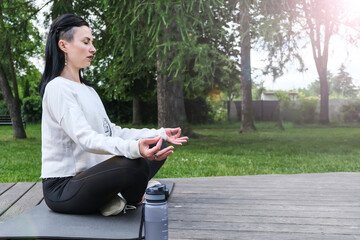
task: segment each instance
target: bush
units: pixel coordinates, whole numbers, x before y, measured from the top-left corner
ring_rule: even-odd
[[[132,101],[122,101],[111,99],[112,100],[104,99],[102,101],[108,116],[113,123],[120,124],[127,124],[132,122],[133,115],[133,105]],[[140,101],[140,105],[141,117],[142,124],[157,124],[157,105],[156,100],[150,100],[146,102]]]
[[[316,111],[318,100],[317,98],[302,98],[295,102],[282,102],[281,108],[282,118],[285,121],[289,121],[293,122],[297,124],[309,123],[313,123],[317,120],[317,116]]]
[[[302,118],[304,123],[314,123],[315,121],[317,102],[318,100],[315,98],[304,98],[300,100],[300,110]]]
[[[120,101],[112,99],[111,100],[105,99],[101,101],[103,102],[103,103],[108,116],[112,122],[118,124],[131,123],[132,117],[132,102],[130,101]]]
[[[31,122],[36,123],[41,121],[42,109],[42,101],[40,96],[38,95],[31,95],[33,96],[25,97],[22,101],[22,111],[23,119],[27,122]]]
[[[212,122],[224,122],[228,119],[227,112],[227,106],[223,103],[225,102],[219,101],[221,102],[212,102],[210,106],[211,106],[211,108],[209,112],[210,119],[208,119]]]
[[[188,122],[191,124],[201,124],[208,123],[212,121],[211,116],[211,111],[212,111],[209,105],[206,101],[206,100],[200,97],[199,97],[195,99],[185,99],[185,108]]]
[[[343,120],[346,122],[360,122],[360,102],[353,102],[342,106],[341,109],[342,114],[343,112]]]
[[[284,121],[293,122],[298,124],[302,123],[303,119],[299,106],[300,104],[296,102],[281,102],[281,107],[280,105],[282,120]]]
[[[6,104],[4,100],[0,100],[0,115],[9,115],[9,114]]]

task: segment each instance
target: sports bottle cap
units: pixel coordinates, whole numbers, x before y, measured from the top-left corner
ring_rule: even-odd
[[[146,188],[146,192],[145,197],[147,201],[165,201],[167,200],[169,195],[169,191],[168,190],[164,184],[158,184],[156,185],[151,187],[147,189]]]

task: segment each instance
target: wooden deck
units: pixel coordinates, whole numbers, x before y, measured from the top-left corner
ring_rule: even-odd
[[[176,239],[277,239],[332,239],[337,240],[360,239],[360,173],[325,173],[323,174],[268,175],[228,177],[189,178],[172,179],[175,183],[174,191],[169,201],[169,239]],[[0,187],[0,223],[38,204],[42,200],[41,183],[2,183]]]

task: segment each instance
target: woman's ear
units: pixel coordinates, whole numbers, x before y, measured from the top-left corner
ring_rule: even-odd
[[[61,39],[60,41],[59,39],[58,45],[61,50],[66,53],[67,51],[67,45],[66,41],[65,41]]]

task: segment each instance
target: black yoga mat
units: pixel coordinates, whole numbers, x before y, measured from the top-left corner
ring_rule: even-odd
[[[136,210],[129,210],[123,215],[105,217],[99,214],[89,215],[79,215],[61,214],[51,211],[43,201],[41,204],[12,219],[0,224],[0,239],[86,239],[137,239],[139,234],[142,206],[138,206]],[[166,185],[171,195],[175,183],[171,181],[161,180],[160,182]]]

